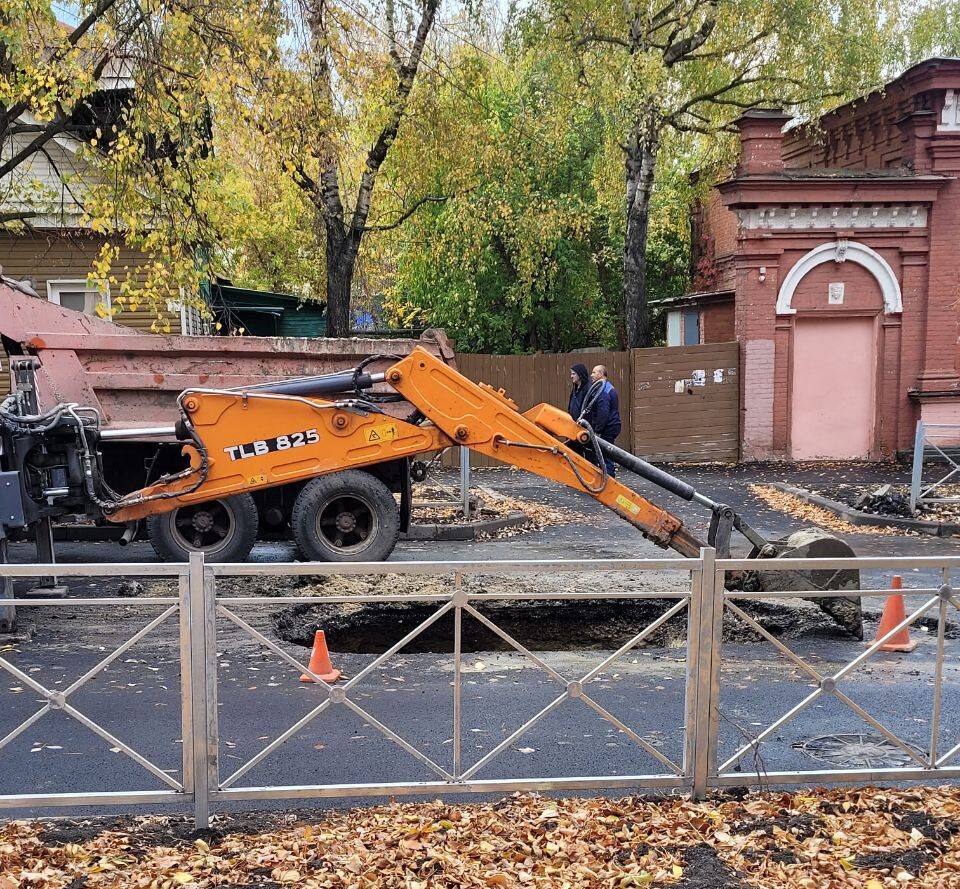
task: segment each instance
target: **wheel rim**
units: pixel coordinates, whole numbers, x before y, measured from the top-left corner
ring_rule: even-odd
[[[356,493],[335,495],[324,502],[316,514],[316,532],[326,546],[340,553],[357,553],[369,547],[377,536],[379,529],[379,518],[376,510],[368,499]]]
[[[169,514],[169,529],[175,541],[185,550],[210,554],[218,553],[227,547],[235,537],[237,530],[236,520],[232,508],[220,500],[191,506],[181,507]]]

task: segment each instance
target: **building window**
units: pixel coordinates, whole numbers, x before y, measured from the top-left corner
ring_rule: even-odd
[[[667,317],[667,346],[678,346],[682,344],[681,327],[681,312],[678,310],[668,312]]]
[[[105,309],[109,310],[110,306],[109,286],[106,282],[98,286],[91,286],[85,278],[75,280],[51,280],[47,282],[48,300],[62,307],[90,315],[97,315],[97,304],[102,304]]]
[[[683,309],[683,345],[696,345],[700,343],[699,317],[699,312],[698,307]]]
[[[699,309],[695,307],[689,307],[681,310],[674,310],[667,313],[667,346],[695,345],[700,344],[701,340]]]

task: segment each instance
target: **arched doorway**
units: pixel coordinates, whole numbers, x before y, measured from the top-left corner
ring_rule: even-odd
[[[819,246],[799,259],[784,279],[777,303],[778,315],[793,315],[789,391],[789,454],[793,460],[869,459],[877,455],[876,441],[879,335],[879,320],[884,313],[901,311],[900,289],[894,272],[879,254],[864,245],[840,240]]]

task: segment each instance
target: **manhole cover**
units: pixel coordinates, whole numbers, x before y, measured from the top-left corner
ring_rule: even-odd
[[[906,765],[915,762],[905,751],[882,736],[859,733],[851,733],[816,737],[794,746],[813,758],[836,765],[861,768],[878,767],[893,767]],[[908,746],[922,756],[922,751],[913,745]]]

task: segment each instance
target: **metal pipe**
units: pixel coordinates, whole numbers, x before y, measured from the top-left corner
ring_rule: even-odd
[[[271,382],[229,390],[241,392],[310,396],[351,392],[357,389],[368,389],[381,382],[385,381],[386,377],[384,373],[370,374],[366,373],[356,374],[352,370],[332,374]]]
[[[711,509],[715,506],[715,502],[697,492],[691,485],[651,464],[629,452],[601,439],[597,438],[600,450],[614,462],[626,468],[649,481],[685,500],[697,502]]]
[[[461,445],[460,450],[460,490],[461,500],[460,507],[465,519],[469,521],[470,515],[470,481],[471,477],[470,448]]]
[[[100,430],[100,440],[122,440],[135,439],[149,437],[176,437],[176,426],[165,426],[163,427],[125,428]]]

